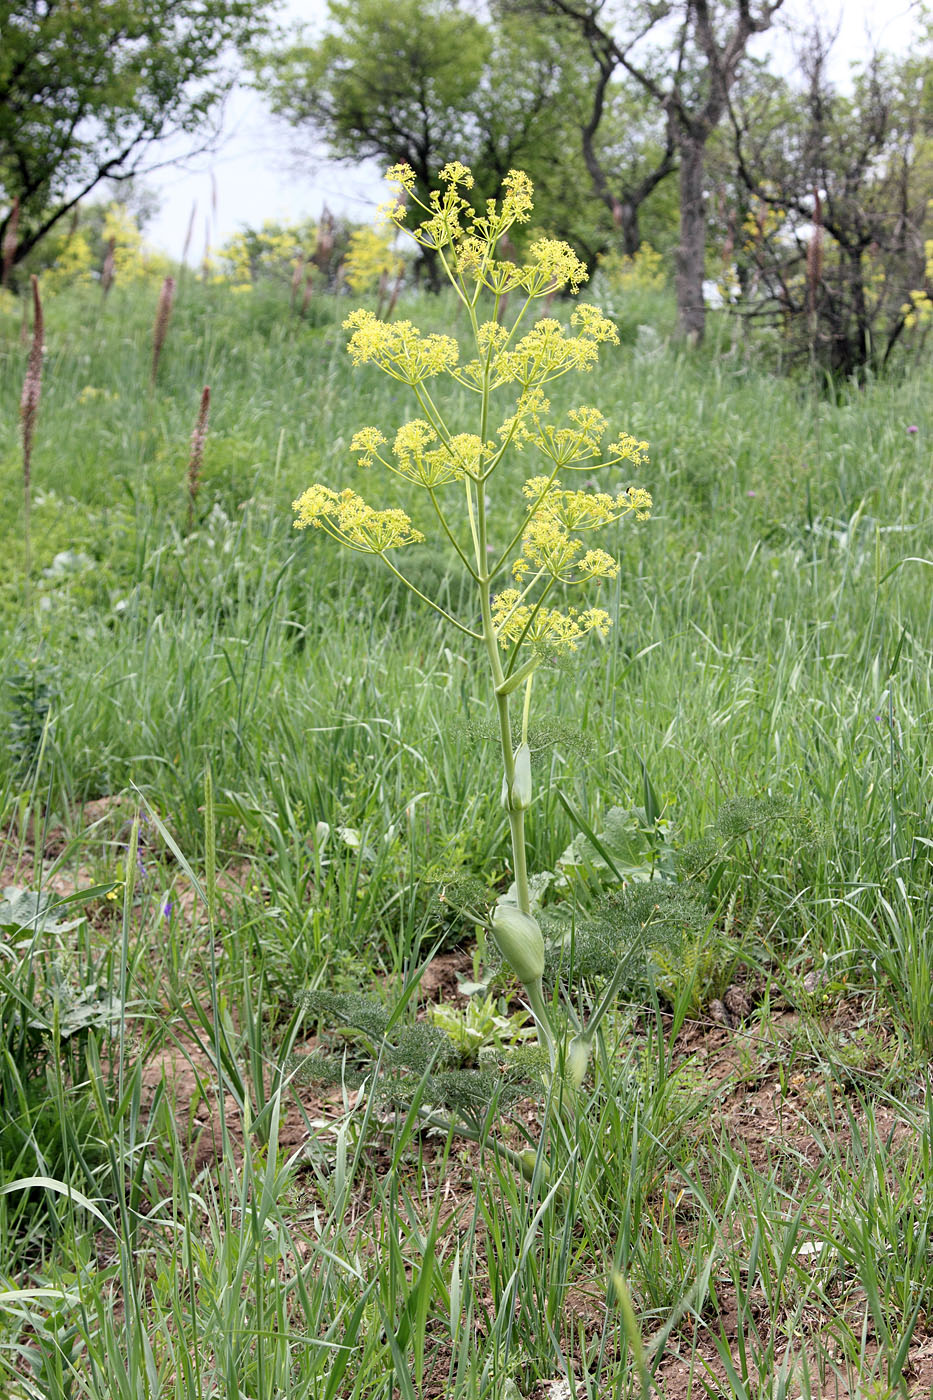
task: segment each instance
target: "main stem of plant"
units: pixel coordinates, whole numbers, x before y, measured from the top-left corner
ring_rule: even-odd
[[[477,564],[477,581],[480,593],[483,636],[490,665],[496,701],[506,794],[511,792],[515,771],[509,708],[509,694],[502,692],[505,677],[499,653],[498,639],[492,617],[490,601],[490,578],[487,561],[487,518],[484,482],[481,478],[477,486],[475,543]],[[517,905],[521,912],[532,916],[527,863],[523,809],[514,809],[509,802],[509,820]],[[535,1020],[539,1042],[548,1052],[552,1067],[555,1061],[553,1040],[541,980],[524,985]],[[482,408],[481,440],[486,441],[488,406],[488,386],[484,385]]]

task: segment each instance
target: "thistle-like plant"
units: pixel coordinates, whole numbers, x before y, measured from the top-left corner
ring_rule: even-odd
[[[210,406],[210,388],[206,385],[202,391],[198,414],[192,435],[186,479],[188,497],[187,530],[190,535],[194,525],[194,516],[197,499],[199,493],[204,451],[207,434]]]
[[[604,414],[588,404],[572,407],[562,421],[550,412],[549,385],[569,374],[594,370],[602,346],[618,342],[614,325],[593,305],[577,303],[566,325],[551,316],[534,319],[535,306],[561,292],[576,293],[588,274],[568,244],[547,238],[531,240],[524,263],[505,256],[511,229],[530,220],[533,187],[524,172],[510,171],[499,198],[474,209],[467,195],[474,181],[468,168],[455,161],[440,171],[440,188],[421,204],[413,171],[403,164],[387,172],[395,195],[381,210],[386,220],[438,260],[470,324],[467,351],[449,334],[423,334],[408,320],[382,321],[369,310],[355,310],[345,322],[354,364],[372,364],[411,390],[418,414],[397,427],[391,444],[380,426],[362,426],[350,444],[362,468],[378,465],[424,493],[439,528],[472,583],[472,607],[457,616],[415,586],[396,561],[407,546],[425,538],[403,509],[374,507],[357,492],[313,484],[294,502],[296,528],[320,528],[349,549],[376,556],[428,606],[485,652],[502,760],[501,800],[509,819],[514,880],[511,896],[499,901],[490,920],[491,933],[504,961],[524,986],[543,1046],[556,1063],[555,1035],[542,987],[547,950],[534,910],[526,856],[525,814],[533,800],[529,727],[533,679],[544,661],[579,650],[591,634],[606,635],[611,619],[586,596],[581,607],[563,605],[563,593],[616,577],[619,565],[605,549],[588,545],[592,533],[626,516],[645,520],[653,502],[640,486],[613,491],[576,488],[571,474],[647,462],[647,444],[624,432],[613,438]],[[437,386],[445,380],[474,398],[470,423],[453,422]],[[521,491],[510,496],[502,466],[519,452],[536,462]],[[510,709],[521,704],[516,745]]]
[[[168,328],[174,301],[176,286],[175,278],[167,275],[163,280],[158,300],[153,331],[151,376],[151,384],[154,388],[156,383],[161,355],[167,336]]]

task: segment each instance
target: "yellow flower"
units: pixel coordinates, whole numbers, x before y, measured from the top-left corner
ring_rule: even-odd
[[[347,283],[354,293],[364,294],[379,287],[381,280],[400,277],[404,264],[393,248],[394,233],[369,227],[355,230],[350,236],[344,267]]]
[[[458,434],[436,448],[431,445],[437,441],[437,433],[423,420],[417,419],[401,426],[397,432],[393,449],[397,464],[386,463],[398,474],[431,490],[467,475],[476,478],[482,468],[483,445],[479,436],[471,434]]]
[[[619,337],[615,326],[598,308],[588,303],[582,303],[575,308],[571,317],[571,325],[578,327],[581,335],[596,342],[619,343]]]
[[[373,457],[378,454],[378,448],[386,442],[386,438],[377,427],[364,427],[356,432],[351,441],[349,450],[360,454],[359,461],[360,466],[369,467],[372,463]]]
[[[540,416],[550,411],[550,403],[539,386],[524,392],[520,397],[516,406],[516,412],[504,421],[497,431],[503,439],[510,439],[516,447],[521,448],[524,442],[532,440],[532,432],[526,420],[530,418],[534,426],[538,429]]]
[[[573,370],[585,371],[591,369],[599,359],[596,340],[590,335],[587,327],[576,336],[567,336],[559,321],[552,318],[542,318],[516,344],[513,350],[503,352],[494,359],[495,385],[515,380],[526,390],[536,384],[541,384]]]
[[[446,335],[432,334],[422,338],[419,330],[408,320],[389,324],[379,320],[370,310],[358,309],[350,314],[344,322],[344,328],[352,330],[348,350],[355,365],[372,362],[392,377],[414,387],[426,379],[456,367],[459,357],[459,347],[456,340]]]
[[[522,284],[531,296],[543,296],[569,285],[571,292],[576,294],[581,283],[589,278],[586,267],[577,257],[570,245],[563,241],[543,239],[533,242],[529,250],[532,262],[522,270]]]
[[[314,484],[292,503],[296,514],[295,529],[305,529],[308,525],[324,529],[341,543],[360,552],[381,555],[388,550],[423,540],[424,536],[413,528],[409,517],[399,509],[376,510],[350,489],[337,493],[322,485]]]
[[[613,454],[612,463],[628,460],[638,467],[647,463],[649,445],[647,441],[639,441],[627,433],[623,433],[615,443],[611,444],[610,450]],[[648,496],[646,507],[635,507],[650,509],[651,500]]]
[[[409,193],[413,191],[416,183],[415,173],[407,163],[401,162],[391,167],[386,173],[386,181],[391,184],[396,184]]]
[[[439,179],[443,182],[454,186],[461,184],[467,189],[473,188],[474,180],[471,170],[459,161],[453,161],[444,166],[439,173]]]
[[[587,633],[592,632],[605,636],[612,621],[604,609],[590,608],[581,613],[572,608],[563,613],[559,609],[537,608],[521,600],[518,589],[509,589],[494,597],[492,605],[492,614],[500,644],[504,648],[514,643],[529,644],[543,650],[562,651],[574,651]]]
[[[511,221],[524,223],[528,221],[533,209],[533,183],[525,172],[517,169],[510,169],[503,181],[503,215]]]
[[[540,476],[528,479],[522,492],[531,502],[537,502],[536,511],[540,517],[553,519],[563,530],[581,530],[597,528],[634,511],[639,518],[646,518],[652,504],[650,493],[640,488],[629,487],[614,496],[605,492],[590,492],[583,490],[566,490],[549,477]]]

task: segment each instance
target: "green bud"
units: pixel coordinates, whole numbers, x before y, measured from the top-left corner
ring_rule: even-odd
[[[516,750],[514,756],[514,778],[511,790],[511,802],[512,810],[525,810],[530,807],[532,794],[531,759],[530,749],[527,743],[523,743]]]
[[[501,802],[506,811],[525,811],[531,804],[532,788],[530,747],[524,742],[516,749],[513,757],[514,771],[513,780],[510,788],[506,775],[503,776],[501,795]]]
[[[592,1047],[592,1038],[584,1035],[578,1035],[571,1043],[567,1057],[567,1070],[569,1078],[575,1088],[579,1088],[584,1079]]]
[[[533,916],[524,913],[513,904],[499,904],[493,914],[491,931],[496,944],[503,958],[524,986],[539,981],[543,974],[545,962],[544,942],[539,924]]]

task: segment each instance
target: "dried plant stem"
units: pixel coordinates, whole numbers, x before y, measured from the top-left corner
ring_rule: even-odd
[[[295,261],[293,271],[291,282],[290,301],[290,310],[294,310],[296,300],[301,283],[304,270],[304,264],[305,260],[303,254],[299,254]]]
[[[335,223],[334,218],[325,205],[318,228],[314,257],[314,261],[323,275],[327,278],[329,265],[334,246],[335,236]]]
[[[28,602],[31,565],[31,467],[33,440],[41,393],[44,335],[44,321],[37,276],[33,275],[31,279],[33,303],[33,336],[20,403],[23,457],[24,516],[25,596]]]
[[[393,314],[397,304],[404,278],[404,266],[400,267],[394,282],[386,312],[386,319],[389,320]]]
[[[175,294],[175,279],[168,275],[164,280],[160,292],[153,332],[153,350],[151,380],[153,387],[156,382],[161,354],[165,342]]]
[[[108,241],[101,271],[100,283],[103,297],[106,298],[113,284],[115,276],[115,260],[116,238],[111,236]]]
[[[180,267],[179,272],[181,277],[187,269],[188,263],[188,257],[193,237],[197,210],[197,203],[195,200],[192,205],[182,250]]]
[[[210,408],[210,388],[206,385],[202,391],[199,410],[191,440],[189,461],[187,471],[188,508],[187,519],[187,531],[190,535],[194,525],[194,515],[200,484],[201,472]]]

